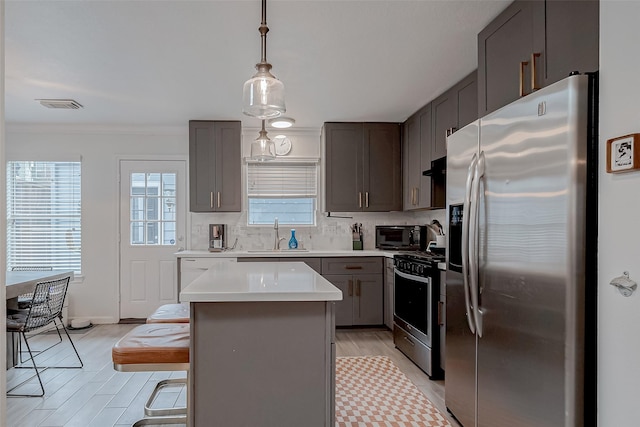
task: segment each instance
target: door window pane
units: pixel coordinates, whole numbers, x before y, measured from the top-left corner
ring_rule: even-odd
[[[130,241],[132,245],[176,245],[176,222],[175,205],[176,173],[146,173],[131,173],[130,207],[131,235]]]

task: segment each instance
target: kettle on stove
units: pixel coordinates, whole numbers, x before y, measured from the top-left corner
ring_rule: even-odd
[[[426,243],[427,241],[426,250],[427,252],[440,253],[444,253],[445,247],[445,241],[444,232],[442,227],[438,220],[434,219],[431,224],[426,225],[427,234]]]

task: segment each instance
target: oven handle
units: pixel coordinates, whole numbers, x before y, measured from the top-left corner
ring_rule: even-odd
[[[430,283],[430,278],[428,277],[424,277],[411,275],[400,271],[399,270],[394,268],[394,273],[400,277],[409,280],[422,283]]]
[[[475,334],[476,329],[475,327],[474,316],[472,312],[469,284],[469,243],[470,233],[469,229],[471,209],[471,196],[473,179],[477,163],[477,156],[475,153],[472,158],[471,163],[468,169],[465,187],[465,195],[463,207],[462,228],[461,244],[462,260],[462,269],[464,296],[467,320],[470,331]]]

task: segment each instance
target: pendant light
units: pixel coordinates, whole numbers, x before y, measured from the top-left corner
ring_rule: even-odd
[[[267,133],[265,129],[265,120],[262,120],[262,127],[258,137],[251,145],[251,159],[262,162],[267,161],[273,160],[276,158],[275,151],[275,143],[268,138]]]
[[[266,21],[266,0],[262,0],[262,20],[259,29],[261,36],[261,62],[255,65],[257,71],[255,75],[244,83],[243,92],[243,113],[249,116],[264,119],[277,117],[286,112],[284,96],[284,84],[272,75],[270,71],[272,67],[266,60],[266,40],[268,29]]]

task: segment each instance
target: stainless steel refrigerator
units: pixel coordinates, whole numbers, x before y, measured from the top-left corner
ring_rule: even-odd
[[[447,158],[447,210],[449,234],[446,285],[446,354],[445,401],[448,409],[464,427],[543,427],[596,425],[595,412],[597,183],[597,74],[572,76],[538,91],[482,118],[448,137]]]

